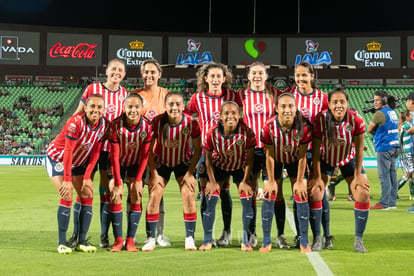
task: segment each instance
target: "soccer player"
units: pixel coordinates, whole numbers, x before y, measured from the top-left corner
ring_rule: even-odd
[[[199,250],[209,251],[212,247],[213,239],[213,227],[215,219],[215,209],[220,191],[223,186],[225,180],[232,176],[234,181],[238,187],[242,208],[243,235],[241,247],[241,251],[251,251],[253,250],[249,242],[247,234],[253,218],[253,207],[251,203],[254,193],[251,184],[247,182],[252,170],[253,163],[254,149],[256,145],[255,133],[240,120],[241,114],[239,105],[232,101],[226,101],[221,105],[220,119],[219,123],[209,129],[203,144],[205,150],[206,160],[206,168],[208,175],[208,182],[204,189],[206,206],[202,218],[204,233],[204,240],[202,245]]]
[[[83,110],[86,100],[91,94],[98,94],[102,95],[105,101],[105,110],[104,117],[111,122],[116,118],[121,115],[123,106],[124,100],[128,93],[126,89],[121,86],[121,82],[124,78],[126,74],[125,67],[125,63],[119,59],[113,59],[109,61],[106,71],[107,78],[105,82],[96,82],[89,85],[84,92],[79,103],[79,105],[75,113],[77,113]],[[108,186],[108,170],[110,169],[109,158],[109,143],[107,142],[103,145],[101,154],[98,163],[98,167],[100,176],[99,191],[101,204],[100,209],[101,234],[100,241],[100,247],[105,248],[109,247],[108,233],[110,224],[110,214],[109,212],[110,198]],[[70,241],[76,244],[78,229],[78,222],[80,203],[77,197],[74,207],[74,232]]]
[[[113,177],[110,181],[109,185],[111,198],[109,211],[110,210],[112,225],[115,241],[113,246],[110,251],[117,252],[121,251],[123,247],[122,228],[122,210],[123,178],[128,177],[129,181],[127,185],[130,205],[128,212],[127,234],[126,236],[125,249],[131,252],[138,251],[134,243],[134,240],[141,216],[142,208],[143,182],[142,180],[149,156],[150,147],[153,135],[152,126],[149,120],[140,114],[143,104],[143,100],[141,96],[135,93],[130,93],[125,100],[123,113],[111,123],[108,139],[111,144],[111,164]]]
[[[314,69],[310,63],[302,62],[295,66],[294,75],[296,86],[290,90],[296,99],[297,106],[303,116],[313,124],[315,117],[319,112],[328,108],[327,94],[318,89],[316,85]],[[330,208],[327,196],[324,195],[321,208],[314,206],[318,206],[321,204],[309,202],[311,215],[310,218],[310,223],[313,229],[320,229],[313,227],[315,221],[312,219],[319,214],[313,214],[322,212],[322,222],[324,233],[324,243],[320,236],[319,232],[313,235],[319,238],[313,241],[312,248],[313,251],[319,251],[324,247],[328,249],[333,249],[333,239],[330,233]],[[284,200],[280,203],[276,203],[275,210],[276,218],[281,217],[278,228],[284,225],[285,208]],[[307,156],[308,162],[308,173],[312,172],[310,169],[312,165],[312,141],[309,145]],[[295,247],[299,249],[299,242],[300,238],[299,235],[295,237]],[[296,229],[298,234],[300,232],[299,225],[296,219],[295,221]],[[296,201],[294,201],[294,214],[296,211]],[[278,194],[280,195],[281,191],[279,189]]]
[[[313,136],[312,141],[313,145],[312,152],[313,178],[309,181],[309,188],[311,189],[310,198],[314,203],[319,202],[319,206],[314,206],[321,208],[320,203],[324,194],[325,186],[329,181],[332,174],[336,166],[339,166],[341,173],[350,187],[355,201],[354,205],[355,231],[354,251],[364,253],[367,251],[363,243],[363,234],[365,230],[368,218],[369,210],[369,183],[363,167],[363,156],[364,148],[363,143],[366,129],[364,121],[360,115],[355,111],[348,108],[348,96],[343,88],[336,88],[328,93],[329,110],[321,111],[314,120]],[[320,227],[321,216],[320,215],[315,218],[316,223],[313,227]],[[318,234],[318,228],[313,232]]]
[[[297,219],[299,223],[300,248],[302,253],[310,253],[311,249],[308,238],[309,207],[308,203],[307,186],[305,176],[307,161],[306,154],[309,142],[311,141],[311,129],[306,120],[297,108],[295,98],[290,92],[284,92],[277,98],[276,115],[270,118],[263,127],[261,134],[261,139],[265,146],[266,152],[266,166],[268,174],[268,181],[264,182],[264,187],[263,191],[266,197],[262,206],[262,212],[263,244],[259,251],[262,252],[269,252],[272,246],[270,234],[274,209],[274,202],[279,196],[278,188],[283,180],[283,171],[285,168],[290,179],[297,210]],[[277,197],[272,193],[277,192]]]
[[[243,120],[254,132],[256,136],[256,141],[257,145],[254,152],[254,163],[252,171],[253,177],[253,190],[256,194],[258,186],[258,179],[261,172],[263,181],[267,181],[267,179],[264,144],[260,140],[261,129],[267,120],[274,115],[276,96],[282,92],[271,85],[267,82],[268,77],[267,68],[262,62],[257,61],[249,65],[247,71],[248,83],[246,87],[239,89],[238,93],[241,95],[243,106]],[[254,210],[254,218],[248,234],[251,246],[255,248],[257,244],[256,225],[256,197],[253,197],[252,203]],[[282,232],[278,237],[276,241],[277,245],[281,248],[290,248]]]
[[[171,92],[166,95],[165,102],[166,112],[155,117],[153,121],[155,145],[155,150],[151,152],[150,162],[151,178],[148,186],[149,190],[149,198],[146,211],[146,220],[147,240],[142,249],[144,251],[151,251],[155,249],[155,232],[159,214],[159,203],[172,172],[174,172],[176,178],[179,185],[183,204],[183,212],[185,228],[185,250],[197,250],[194,241],[194,235],[196,224],[196,206],[194,194],[195,193],[196,181],[194,177],[194,171],[201,154],[201,141],[199,124],[197,120],[193,120],[191,116],[183,113],[185,107],[183,95],[178,92]],[[190,145],[191,140],[195,152],[191,152]]]
[[[93,94],[89,96],[85,103],[84,112],[72,116],[66,123],[62,131],[47,148],[46,167],[49,177],[58,192],[60,197],[60,201],[57,213],[58,227],[58,236],[59,244],[57,251],[62,254],[71,253],[73,244],[69,244],[66,240],[66,234],[70,218],[70,210],[72,205],[73,195],[73,188],[75,188],[80,202],[79,215],[79,239],[76,245],[76,250],[84,252],[96,252],[96,247],[90,245],[86,237],[88,232],[92,217],[93,187],[93,183],[90,176],[95,165],[99,157],[100,150],[108,128],[109,122],[102,117],[105,110],[105,105],[102,96]]]
[[[228,67],[223,64],[212,62],[201,66],[197,73],[197,92],[193,94],[188,105],[186,112],[198,115],[201,130],[202,144],[204,144],[205,138],[208,130],[218,122],[220,118],[220,109],[223,102],[228,101],[235,101],[239,106],[243,106],[240,97],[235,91],[231,90],[232,74]],[[220,194],[222,211],[224,228],[221,236],[217,242],[218,245],[225,246],[229,244],[231,240],[231,229],[232,201],[229,189],[229,180],[227,179],[223,183]],[[203,192],[207,182],[207,175],[205,167],[205,157],[203,153],[198,164],[197,172],[202,191],[200,208],[202,216],[205,208],[205,199]]]
[[[133,90],[132,92],[137,93],[144,99],[144,104],[142,110],[142,114],[152,121],[156,116],[165,112],[165,98],[169,90],[159,86],[158,82],[162,75],[162,69],[158,61],[154,59],[148,59],[141,62],[140,69],[141,77],[144,83],[144,87]],[[165,222],[165,214],[166,212],[163,197],[161,197],[160,206],[159,218],[157,226],[157,243],[163,247],[167,247],[171,245],[168,239],[164,234]],[[145,175],[145,182],[148,183],[149,179],[149,170],[148,166]]]

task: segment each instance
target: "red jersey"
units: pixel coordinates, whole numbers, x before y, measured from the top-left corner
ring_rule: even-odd
[[[140,151],[143,144],[151,143],[153,136],[153,129],[151,124],[148,119],[142,116],[138,125],[134,126],[130,126],[126,121],[124,112],[120,117],[116,118],[111,124],[109,132],[108,139],[111,143],[115,143],[119,144],[119,160],[120,166],[130,166],[138,163],[140,155]]]
[[[198,92],[193,94],[188,105],[187,110],[190,114],[198,113],[198,117],[202,135],[202,141],[204,141],[207,133],[210,128],[217,124],[220,118],[220,111],[222,103],[226,101],[233,101],[237,103],[241,109],[242,103],[239,94],[232,90],[223,90],[221,95],[216,96],[210,95],[208,91],[206,92]]]
[[[321,159],[329,165],[334,167],[338,166],[342,166],[346,164],[355,157],[355,147],[353,143],[353,138],[354,136],[363,134],[366,130],[364,121],[360,115],[356,111],[348,109],[347,113],[342,121],[335,125],[335,132],[334,141],[330,141],[328,138],[328,133],[326,125],[326,116],[327,110],[320,112],[315,119],[313,131],[313,137],[322,140],[321,147]]]
[[[304,117],[308,119],[312,124],[317,114],[321,111],[328,109],[328,97],[326,93],[324,93],[318,89],[313,89],[312,93],[308,94],[303,94],[300,92],[298,87],[294,87],[290,92],[295,96],[296,100],[297,107]]]
[[[280,90],[272,86],[271,99],[267,96],[266,91],[257,91],[247,88],[243,88],[238,91],[242,99],[243,105],[243,120],[246,124],[249,127],[255,132],[256,138],[257,148],[263,148],[264,146],[260,139],[260,133],[263,126],[268,119],[274,115],[275,111],[275,105],[277,97],[281,92]]]
[[[275,160],[280,163],[287,164],[295,162],[298,158],[300,145],[309,143],[311,140],[311,131],[308,126],[304,126],[304,130],[302,138],[299,140],[297,136],[297,130],[292,128],[288,131],[284,131],[280,125],[278,121],[278,117],[279,116],[275,115],[267,121],[263,127],[261,134],[261,139],[263,143],[269,145],[273,145],[275,150]]]
[[[71,143],[73,148],[72,161],[72,167],[77,167],[83,165],[85,165],[89,158],[92,154],[96,144],[106,139],[106,133],[109,127],[109,123],[105,118],[101,118],[98,124],[93,128],[87,124],[85,113],[79,113],[69,118],[60,134],[51,142],[47,149],[47,155],[53,160],[57,162],[63,162],[64,158],[65,151]],[[65,166],[65,170],[70,169]]]
[[[170,168],[176,166],[191,159],[192,153],[190,147],[190,139],[200,136],[200,128],[197,120],[192,120],[191,115],[184,114],[180,123],[176,125],[170,125],[168,122],[168,118],[165,118],[166,114],[160,114],[154,118],[153,122],[154,128],[154,139],[156,139],[156,146],[154,152],[154,160]],[[167,120],[165,124],[163,124],[163,117]]]
[[[234,171],[243,167],[246,161],[247,155],[247,149],[251,148],[256,146],[256,138],[254,133],[247,125],[240,121],[235,133],[229,136],[225,136],[223,133],[223,125],[220,123],[209,129],[203,147],[207,150],[212,151],[212,161],[213,165],[225,171]]]
[[[98,82],[97,83],[93,83],[88,86],[82,94],[81,101],[85,104],[88,97],[93,94],[99,94],[103,96],[106,110],[103,116],[105,118],[111,122],[116,118],[120,116],[122,112],[125,98],[128,94],[126,88],[119,86],[118,90],[114,91],[107,89],[102,83]],[[105,143],[102,149],[104,151],[109,151],[108,143]]]

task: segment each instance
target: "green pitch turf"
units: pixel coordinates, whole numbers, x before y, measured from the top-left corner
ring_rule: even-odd
[[[167,211],[165,232],[173,245],[168,248],[157,247],[153,252],[126,252],[112,253],[106,250],[100,249],[94,254],[75,252],[69,255],[59,255],[56,250],[57,246],[57,225],[56,212],[59,199],[58,195],[46,174],[44,167],[0,167],[0,275],[200,275],[317,275],[309,257],[295,249],[283,250],[274,247],[269,254],[260,254],[256,248],[254,252],[240,252],[240,240],[242,231],[240,202],[234,184],[230,187],[233,199],[232,244],[226,248],[213,249],[209,252],[185,252],[184,247],[184,228],[181,199],[176,181],[171,181],[167,186],[164,197]],[[369,252],[363,255],[352,252],[354,235],[353,202],[347,201],[347,188],[344,181],[337,186],[337,200],[331,203],[331,233],[334,237],[334,249],[310,254],[314,257],[320,257],[334,275],[410,275],[412,270],[411,265],[414,261],[414,215],[406,212],[413,202],[409,200],[408,184],[400,192],[396,210],[381,211],[377,210],[371,211],[364,239]],[[94,216],[89,234],[92,244],[99,246],[99,199],[97,185],[95,185]],[[371,206],[379,200],[380,188],[375,169],[367,169],[372,193]],[[140,249],[145,239],[145,212],[143,212],[137,234]],[[216,211],[215,238],[220,236],[222,227],[220,203]],[[203,236],[201,220],[198,209],[197,228],[195,238],[198,247],[201,243]],[[262,239],[261,222],[261,202],[258,201],[257,231],[260,244]],[[284,193],[288,207],[291,211],[292,202],[289,198],[290,185],[285,179]],[[286,220],[285,233],[289,243],[293,243],[294,233]],[[149,193],[145,192],[143,208],[145,208]],[[272,237],[276,238],[276,228],[273,222]],[[68,233],[68,239],[74,226],[71,221]],[[124,234],[126,229],[124,214]],[[200,202],[196,201],[199,209]]]

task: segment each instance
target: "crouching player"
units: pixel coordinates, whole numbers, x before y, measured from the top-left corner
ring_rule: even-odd
[[[266,164],[269,180],[265,185],[263,191],[266,197],[262,204],[262,211],[263,245],[259,252],[269,252],[271,248],[271,227],[274,207],[274,200],[279,198],[279,194],[283,194],[282,188],[283,180],[283,170],[286,169],[291,182],[294,199],[297,205],[297,216],[300,232],[296,234],[300,236],[300,246],[302,254],[311,252],[311,248],[308,239],[309,206],[307,200],[307,181],[304,179],[307,161],[306,156],[307,148],[311,138],[311,130],[305,119],[297,108],[295,98],[291,93],[286,92],[281,94],[277,99],[276,112],[278,113],[267,121],[262,130],[261,139],[265,145],[266,151]],[[273,193],[278,193],[275,199]]]
[[[58,240],[59,244],[57,251],[62,254],[72,253],[71,245],[66,241],[66,234],[70,218],[70,214],[73,198],[73,189],[74,187],[80,200],[81,205],[79,217],[79,235],[76,244],[76,250],[84,252],[95,252],[97,248],[89,244],[86,238],[90,225],[92,217],[93,185],[91,178],[92,171],[99,157],[102,142],[106,137],[106,133],[110,123],[102,117],[105,110],[104,100],[101,95],[93,94],[88,97],[85,103],[84,112],[73,115],[66,123],[62,131],[49,146],[47,150],[46,163],[46,168],[50,179],[61,197],[57,213],[58,227]]]
[[[256,138],[254,132],[244,123],[240,119],[240,108],[238,104],[232,101],[226,101],[221,106],[219,123],[209,129],[203,146],[206,151],[206,168],[208,175],[208,181],[204,191],[206,200],[206,209],[204,210],[202,219],[204,232],[204,238],[203,245],[198,249],[206,251],[211,250],[213,238],[213,227],[215,219],[215,209],[220,193],[220,187],[232,176],[234,181],[238,187],[242,208],[243,235],[241,249],[243,251],[253,251],[248,238],[252,234],[248,232],[254,216],[253,206],[250,202],[254,193],[251,183],[247,183],[252,171],[254,152],[254,148],[256,145]]]
[[[197,250],[194,241],[194,235],[196,224],[196,205],[194,196],[196,185],[196,181],[193,174],[198,161],[201,155],[201,143],[200,128],[197,120],[192,120],[192,117],[183,113],[184,109],[184,99],[181,93],[175,92],[169,92],[165,98],[165,106],[166,112],[157,116],[153,119],[155,151],[151,151],[149,164],[151,175],[148,187],[149,191],[149,200],[147,204],[146,215],[146,222],[147,240],[145,244],[142,248],[143,251],[153,251],[155,248],[155,238],[156,230],[159,214],[160,201],[163,195],[164,190],[170,178],[173,171],[179,186],[183,203],[183,212],[186,236],[185,241],[185,250]],[[192,154],[190,147],[190,139],[193,145],[194,151]]]
[[[123,186],[122,180],[127,176],[129,180],[128,187],[128,194],[130,198],[130,206],[127,219],[128,220],[125,247],[126,250],[132,252],[139,251],[134,244],[134,240],[140,220],[142,208],[143,183],[142,179],[148,160],[150,147],[153,135],[152,126],[148,119],[140,115],[143,104],[143,100],[141,96],[135,93],[131,93],[125,99],[123,113],[111,123],[108,139],[111,144],[111,162],[113,177],[109,176],[110,181],[109,185],[110,193],[110,212],[112,225],[115,241],[113,246],[110,251],[115,252],[121,251],[123,247],[122,212],[122,204]]]
[[[339,166],[341,173],[350,187],[355,201],[354,207],[355,231],[354,251],[361,253],[367,252],[363,242],[363,234],[365,230],[368,218],[369,210],[369,192],[370,186],[363,165],[363,156],[364,148],[363,143],[366,129],[365,124],[361,116],[355,111],[348,108],[348,96],[343,88],[336,88],[328,93],[328,110],[323,111],[318,114],[314,121],[312,144],[313,144],[312,152],[313,178],[309,181],[310,195],[310,200],[312,204],[311,215],[315,217],[315,223],[311,222],[311,226],[315,233],[320,233],[322,205],[321,201],[324,193],[325,186],[330,180],[330,178],[336,166]]]

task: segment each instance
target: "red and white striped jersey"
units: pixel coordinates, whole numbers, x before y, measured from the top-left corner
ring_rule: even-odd
[[[222,103],[226,101],[235,101],[242,109],[242,103],[239,94],[232,90],[223,90],[221,95],[218,96],[210,95],[208,91],[206,92],[198,92],[194,94],[191,98],[187,108],[186,112],[190,114],[198,113],[198,117],[202,135],[202,141],[204,141],[207,133],[210,128],[217,124],[220,118],[220,111]]]
[[[244,123],[240,121],[235,133],[230,136],[225,136],[223,133],[223,125],[220,123],[210,128],[206,136],[206,139],[202,146],[207,150],[212,151],[212,161],[213,165],[225,171],[233,171],[242,168],[246,161],[247,157],[247,149],[251,148],[256,146],[256,138],[254,132]]]
[[[302,138],[298,140],[296,129],[293,128],[288,131],[284,131],[280,125],[278,121],[278,117],[279,116],[275,115],[267,121],[262,130],[261,135],[261,139],[263,143],[269,145],[273,145],[275,150],[275,160],[280,163],[287,164],[295,162],[298,158],[300,145],[309,143],[311,140],[311,131],[308,126],[304,125],[304,130]]]
[[[321,111],[328,109],[328,97],[326,93],[324,93],[318,89],[314,89],[312,93],[308,94],[302,94],[297,86],[290,91],[295,96],[296,100],[297,107],[304,117],[308,119],[312,124],[317,114]]]
[[[192,153],[190,146],[190,139],[200,136],[200,128],[197,120],[192,120],[191,115],[184,114],[180,123],[176,125],[170,125],[168,121],[168,114],[160,114],[154,118],[153,122],[154,130],[154,139],[156,139],[156,146],[154,152],[154,160],[170,168],[176,166],[191,159]]]
[[[76,145],[74,148],[72,159],[72,167],[77,167],[86,164],[87,161],[92,152],[94,145],[98,142],[102,142],[106,137],[107,131],[109,127],[109,123],[105,118],[101,118],[98,124],[93,128],[87,124],[85,113],[78,113],[69,118],[59,135],[51,142],[47,149],[47,155],[53,160],[57,162],[63,162],[65,146],[65,141],[68,139],[72,141],[76,141]]]
[[[256,137],[257,148],[263,148],[264,146],[260,139],[260,133],[263,126],[268,119],[274,115],[275,111],[275,105],[277,97],[281,92],[280,90],[272,86],[272,95],[270,100],[264,91],[257,91],[247,88],[243,88],[238,91],[242,99],[243,105],[243,120],[249,128],[250,127],[254,132]]]
[[[111,122],[116,118],[122,114],[124,101],[128,93],[125,87],[119,86],[119,89],[115,91],[108,90],[102,83],[96,82],[98,83],[93,83],[88,86],[83,93],[81,100],[84,104],[88,97],[92,94],[99,94],[103,96],[105,104],[106,111],[103,116]]]
[[[109,132],[108,139],[111,143],[119,143],[120,153],[119,158],[120,166],[130,166],[138,163],[141,148],[143,144],[147,143],[151,143],[153,136],[153,129],[151,124],[148,119],[142,116],[139,122],[136,126],[131,126],[127,124],[126,118],[124,112],[120,117],[116,118],[111,124]]]
[[[328,138],[328,131],[326,125],[326,118],[327,110],[320,112],[314,120],[313,137],[322,140],[321,145],[321,159],[329,165],[334,167],[338,166],[342,166],[346,164],[355,157],[355,147],[353,143],[353,137],[364,133],[366,129],[364,121],[360,115],[356,111],[348,109],[347,113],[342,121],[335,125],[334,141],[330,141]]]

